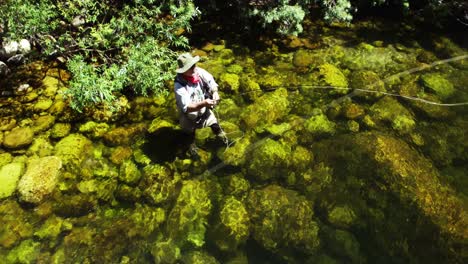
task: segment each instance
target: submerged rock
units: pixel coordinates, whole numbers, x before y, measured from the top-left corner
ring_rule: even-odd
[[[133,142],[135,142],[138,137],[143,135],[147,129],[145,124],[142,123],[138,124],[134,124],[127,127],[118,127],[110,130],[103,135],[104,139],[107,144],[111,146],[129,145]]]
[[[62,161],[57,156],[51,156],[33,160],[28,164],[26,172],[21,178],[18,184],[18,189],[20,196],[20,200],[31,203],[39,203],[49,194],[53,191],[58,181],[60,170],[62,166]]]
[[[333,225],[339,228],[347,228],[354,223],[357,219],[356,215],[352,208],[346,205],[342,206],[336,206],[329,211],[327,215],[328,221]]]
[[[304,124],[305,130],[314,136],[329,136],[334,134],[336,130],[336,124],[328,119],[326,115],[325,115],[321,113],[320,114],[310,117]]]
[[[17,184],[23,172],[24,168],[24,164],[16,162],[17,163],[13,163],[7,164],[5,165],[0,168],[0,183],[1,181],[0,190],[0,199],[2,199],[11,196],[14,192],[16,190]]]
[[[397,101],[397,100],[390,97],[384,97],[381,99],[370,108],[370,111],[372,115],[372,119],[377,122],[383,122],[391,124],[392,128],[402,133],[408,133],[412,131],[416,125],[413,113],[411,112]]]
[[[28,127],[18,127],[7,133],[6,133],[3,141],[3,145],[7,148],[12,149],[17,149],[25,147],[31,144],[33,140],[34,136],[34,132],[32,128]]]
[[[216,258],[203,251],[191,251],[183,256],[182,259],[182,263],[185,264],[219,264],[219,263],[216,259]]]
[[[15,201],[7,200],[0,203],[0,220],[2,224],[0,226],[0,245],[4,248],[9,249],[19,242],[20,240],[28,238],[32,236],[33,232],[33,228],[28,218],[27,219],[28,213],[20,207],[20,205]]]
[[[360,245],[354,235],[346,231],[342,230],[333,230],[328,228],[324,228],[327,246],[333,253],[345,259],[351,263],[365,263],[365,262],[360,253]]]
[[[248,198],[247,206],[252,225],[252,236],[259,244],[269,251],[282,254],[285,259],[288,257],[294,258],[293,252],[298,251],[304,254],[309,255],[313,254],[318,248],[321,243],[318,236],[319,228],[313,217],[314,213],[310,202],[295,192],[276,185],[270,185],[262,189],[251,191]]]
[[[69,165],[73,167],[80,167],[82,160],[86,159],[92,149],[92,143],[89,139],[84,136],[80,134],[71,134],[66,137],[62,139],[55,145],[54,150],[55,156],[59,156],[65,166]]]
[[[348,83],[347,79],[340,69],[335,66],[331,64],[326,63],[319,66],[318,69],[319,81],[321,85],[330,86],[338,88],[348,88]],[[349,91],[346,89],[341,89],[337,90],[333,90],[332,94],[345,94]]]
[[[209,195],[207,183],[195,180],[183,181],[183,185],[174,207],[169,215],[166,228],[170,236],[179,246],[190,245],[198,248],[203,246],[205,243],[205,239],[206,227],[208,223],[208,218],[211,213],[212,205]]]
[[[240,244],[244,244],[249,235],[250,220],[245,206],[242,202],[231,196],[224,200],[222,204],[221,209],[217,217],[218,221],[214,226],[213,239],[216,245],[220,250],[234,252]]]
[[[173,264],[178,263],[181,257],[181,251],[179,247],[171,240],[166,241],[158,242],[151,248],[151,253],[153,257],[155,263]]]
[[[254,148],[250,156],[249,155],[250,159],[246,162],[248,174],[252,176],[255,180],[264,181],[284,176],[286,175],[289,162],[289,159],[291,152],[290,148],[274,140],[267,138],[265,142],[258,147]]]
[[[9,251],[9,252],[6,258],[7,263],[35,263],[40,253],[40,243],[30,239],[22,241],[17,247],[16,247]]]
[[[231,73],[222,73],[219,79],[219,85],[226,89],[228,91],[232,93],[238,93],[239,88],[240,84],[239,77],[237,74]]]
[[[344,136],[317,144],[314,153],[318,153],[318,160],[322,160],[333,164],[337,174],[342,175],[354,175],[369,182],[374,186],[376,181],[384,184],[379,191],[387,191],[396,196],[400,204],[386,205],[387,208],[397,206],[397,211],[408,216],[414,214],[415,209],[419,210],[420,217],[428,219],[419,223],[401,223],[400,230],[409,234],[416,239],[423,237],[427,238],[424,230],[432,230],[432,224],[445,236],[436,235],[431,241],[442,247],[448,244],[455,243],[456,247],[465,247],[468,240],[468,214],[464,207],[464,203],[454,192],[451,188],[440,181],[438,172],[430,161],[403,141],[388,135],[377,133],[361,133],[354,136]],[[387,222],[400,216],[388,216]],[[395,234],[382,233],[382,236],[391,237]],[[334,148],[333,152],[326,150],[330,148]],[[440,252],[433,252],[433,254],[440,254]]]
[[[60,138],[66,137],[70,133],[71,129],[71,124],[67,123],[55,123],[53,127],[52,128],[50,136],[55,139]]]
[[[455,90],[452,83],[439,74],[435,74],[429,73],[431,74],[425,74],[420,77],[421,82],[423,86],[432,91],[436,94],[442,99],[446,99],[450,97],[454,94]]]
[[[55,121],[55,117],[51,115],[45,115],[38,117],[35,121],[34,119],[33,127],[34,128],[32,128],[35,133],[42,132],[47,130],[53,126]]]
[[[267,93],[263,95],[257,100],[252,104],[250,105],[242,112],[240,117],[244,124],[247,130],[254,129],[260,133],[267,125],[272,124],[287,115],[289,111],[288,93],[286,89],[280,88],[271,93]]]
[[[351,88],[358,89],[368,90],[371,92],[361,91],[357,91],[356,97],[361,97],[367,99],[379,98],[383,96],[382,92],[386,92],[385,85],[384,83],[376,73],[372,71],[356,71],[351,74],[350,80]]]

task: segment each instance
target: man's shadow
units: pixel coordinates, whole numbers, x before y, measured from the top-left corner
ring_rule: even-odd
[[[174,161],[176,157],[180,157],[185,155],[191,143],[190,136],[183,132],[182,130],[169,127],[164,127],[152,133],[146,135],[147,139],[145,144],[142,147],[144,154],[150,158],[153,162],[158,163],[170,162]]]

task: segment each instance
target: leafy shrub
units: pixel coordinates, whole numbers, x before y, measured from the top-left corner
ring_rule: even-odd
[[[182,33],[190,30],[190,20],[200,13],[191,0],[180,0],[158,1],[154,0],[122,1],[107,0],[103,1],[88,0],[60,1],[46,0],[42,1],[8,0],[0,5],[0,14],[3,18],[1,28],[5,29],[1,37],[13,39],[29,38],[39,47],[43,55],[64,58],[72,75],[72,80],[67,94],[71,100],[71,106],[78,111],[94,104],[102,104],[112,107],[114,101],[117,97],[115,93],[127,88],[133,89],[135,93],[144,95],[163,92],[164,83],[173,77],[175,53],[172,49],[189,48],[188,40]]]

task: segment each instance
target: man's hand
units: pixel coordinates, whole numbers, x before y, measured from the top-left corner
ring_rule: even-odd
[[[212,94],[213,100],[213,102],[214,100],[216,105],[219,101],[220,99],[218,92],[217,91]]]
[[[205,106],[209,107],[212,106],[214,106],[216,104],[215,100],[210,99],[206,99],[204,100]]]

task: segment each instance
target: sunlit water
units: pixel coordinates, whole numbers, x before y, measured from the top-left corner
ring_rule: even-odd
[[[199,65],[212,73],[220,85],[222,102],[213,110],[231,141],[227,146],[207,129],[197,131],[200,161],[192,161],[186,154],[187,142],[177,126],[177,114],[172,93],[166,97],[132,98],[115,120],[109,118],[99,109],[94,111],[94,119],[72,114],[58,104],[61,86],[56,92],[58,78],[66,79],[54,68],[39,68],[8,84],[14,87],[28,82],[33,89],[14,100],[2,98],[3,149],[0,176],[18,186],[16,190],[3,195],[0,205],[0,263],[400,263],[464,263],[468,258],[467,199],[467,131],[468,71],[467,50],[447,37],[436,35],[419,35],[409,28],[398,31],[386,30],[375,25],[361,23],[351,28],[330,28],[313,24],[302,37],[261,43],[261,49],[253,50],[231,41],[210,40],[194,50],[204,58]],[[32,141],[13,147],[9,135],[15,127],[30,128],[34,134]],[[58,156],[63,168],[56,169],[49,156]],[[38,167],[31,166],[33,158],[41,158]],[[26,175],[36,179],[28,184]]]

